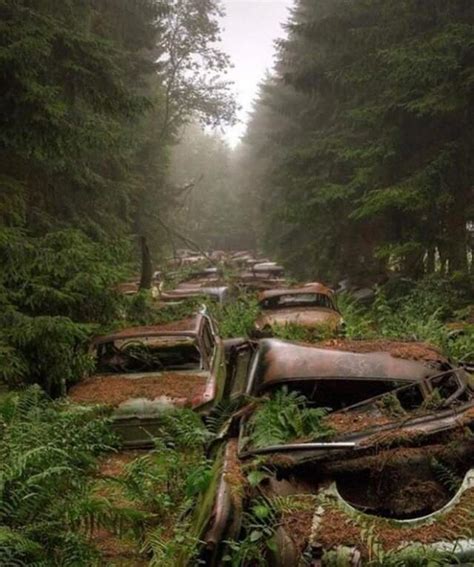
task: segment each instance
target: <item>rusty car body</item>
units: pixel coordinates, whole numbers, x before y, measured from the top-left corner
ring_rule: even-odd
[[[291,324],[302,326],[309,329],[325,328],[329,331],[336,331],[341,329],[343,325],[343,318],[337,307],[332,290],[321,284],[316,282],[299,287],[274,289],[262,291],[258,298],[261,314],[255,324],[256,330],[260,332],[266,330],[270,332],[273,326],[283,326]]]
[[[200,297],[207,298],[219,304],[224,304],[228,302],[232,295],[229,286],[221,285],[209,285],[207,282],[202,284],[183,284],[174,289],[160,292],[158,299],[164,305],[168,305],[171,303],[179,303],[191,299],[195,299]]]
[[[137,280],[127,282],[123,282],[115,286],[115,291],[121,295],[128,296],[132,296],[137,295],[140,291],[140,283],[139,279],[135,279]],[[157,297],[159,293],[159,289],[155,280],[150,288],[150,292],[153,298]]]
[[[69,396],[75,403],[103,403],[113,407],[113,427],[121,436],[125,446],[145,446],[150,444],[162,412],[177,407],[189,407],[204,415],[208,414],[214,405],[221,400],[224,394],[226,373],[224,345],[211,318],[206,313],[201,313],[192,318],[163,325],[129,328],[110,335],[97,338],[92,345],[91,351],[96,360],[96,372],[70,389]]]
[[[223,434],[224,441],[218,452],[220,474],[213,498],[205,497],[214,504],[207,529],[201,538],[204,543],[203,558],[207,565],[219,565],[226,550],[222,541],[249,537],[256,524],[245,524],[245,510],[259,504],[272,509],[271,545],[260,547],[268,565],[324,565],[328,553],[344,555],[346,561],[339,564],[359,566],[371,551],[360,534],[366,532],[385,549],[402,553],[409,543],[452,552],[460,562],[474,560],[474,545],[465,532],[474,528],[474,517],[465,511],[474,505],[474,392],[472,381],[462,368],[456,368],[446,359],[419,361],[398,358],[387,352],[353,353],[264,338],[253,358],[244,392],[254,401],[239,412]],[[324,408],[327,413],[322,419],[326,428],[324,437],[316,430],[306,437],[257,447],[252,440],[252,420],[267,399],[282,391],[304,396],[304,408]],[[437,469],[449,470],[458,483],[450,487]],[[260,471],[251,484],[245,477],[245,471]]]
[[[247,262],[247,271],[243,272],[240,277],[243,279],[247,278],[268,279],[276,279],[284,277],[284,267],[280,265],[275,262],[265,260],[265,261],[259,260],[255,262],[249,258],[249,262]]]

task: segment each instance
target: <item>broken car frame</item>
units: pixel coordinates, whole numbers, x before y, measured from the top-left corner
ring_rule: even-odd
[[[253,498],[263,498],[269,505],[279,496],[300,502],[293,512],[286,511],[275,526],[271,545],[265,552],[271,565],[299,565],[303,556],[313,565],[322,565],[324,553],[350,549],[351,565],[360,565],[368,546],[360,539],[360,532],[372,524],[375,536],[390,550],[402,548],[408,542],[418,542],[435,547],[443,545],[461,559],[474,558],[474,547],[459,530],[459,543],[453,534],[452,517],[465,517],[463,510],[467,500],[474,503],[474,390],[465,369],[453,367],[445,358],[431,363],[400,359],[383,352],[362,354],[331,350],[267,339],[262,341],[252,361],[245,393],[254,401],[240,412],[224,435],[229,439],[218,451],[219,476],[209,525],[203,539],[206,545],[202,555],[209,565],[218,565],[225,547],[222,541],[242,538],[243,512]],[[283,388],[306,395],[306,407],[330,407],[325,420],[333,430],[331,436],[315,442],[311,438],[258,448],[253,447],[249,427],[253,415],[272,393]],[[460,484],[448,490],[436,477],[433,463],[439,462],[453,470]],[[245,479],[245,470],[261,470],[261,481],[250,485]],[[306,502],[304,512],[299,507],[302,499]]]

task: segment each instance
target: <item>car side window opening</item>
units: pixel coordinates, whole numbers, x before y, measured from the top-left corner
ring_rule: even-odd
[[[415,384],[406,387],[400,388],[394,392],[402,408],[407,411],[412,411],[420,408],[424,401],[424,397],[419,385]]]
[[[127,340],[112,341],[99,345],[97,351],[97,371],[107,373],[157,372],[165,370],[182,370],[201,369],[201,354],[196,344],[182,341],[164,341],[154,337],[147,337]]]
[[[289,381],[284,384],[290,391],[296,391],[305,396],[309,405],[327,408],[332,411],[337,411],[387,393],[394,390],[393,381],[377,380],[359,380],[328,379],[324,380],[303,380]]]
[[[208,360],[211,360],[212,358],[215,346],[215,341],[213,336],[208,322],[206,322],[203,329],[203,340],[204,346]]]
[[[247,350],[237,351],[234,361],[233,359],[234,371],[231,389],[231,396],[236,396],[244,393],[246,388],[248,375],[252,360],[251,353]]]
[[[298,294],[284,294],[274,297],[267,298],[261,302],[261,307],[264,309],[276,309],[294,307],[318,307],[322,308],[335,309],[332,299],[328,295],[317,293],[300,293]]]
[[[442,399],[448,399],[453,395],[460,389],[460,385],[455,375],[453,374],[444,375],[435,377],[429,380],[432,388],[437,390],[439,394]]]

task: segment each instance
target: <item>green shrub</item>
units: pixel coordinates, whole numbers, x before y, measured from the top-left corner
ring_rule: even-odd
[[[314,343],[330,339],[334,337],[336,333],[330,325],[320,325],[317,327],[310,328],[291,322],[283,325],[272,325],[271,329],[271,333],[273,337],[285,340],[299,342],[312,342]]]
[[[396,285],[392,282],[376,290],[375,300],[371,306],[364,306],[360,304],[349,295],[345,294],[339,298],[339,303],[346,325],[346,335],[350,338],[383,338],[399,340],[420,341],[430,343],[440,348],[445,355],[456,360],[471,360],[474,356],[474,327],[464,322],[461,331],[453,331],[449,326],[449,319],[456,318],[462,323],[463,313],[470,314],[470,308],[464,307],[470,298],[468,290],[464,287],[458,290],[452,280],[430,277],[417,283],[407,280],[397,280]]]
[[[0,399],[0,564],[5,565],[93,565],[98,554],[88,542],[88,531],[97,525],[112,527],[120,523],[120,511],[113,509],[106,500],[92,496],[91,474],[94,470],[97,457],[116,444],[108,426],[108,419],[93,409],[75,408],[65,404],[49,402],[37,386],[23,392],[6,395]]]
[[[375,335],[375,323],[368,308],[362,305],[348,293],[338,294],[337,302],[344,319],[345,325],[345,334],[348,338],[355,339],[364,337],[365,338],[371,337]]]

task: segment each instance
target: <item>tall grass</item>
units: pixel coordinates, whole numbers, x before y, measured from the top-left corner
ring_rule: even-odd
[[[471,309],[464,307],[470,297],[457,291],[453,286],[430,280],[407,286],[402,294],[399,289],[396,293],[388,287],[376,289],[374,302],[369,306],[362,305],[348,295],[344,295],[339,298],[339,304],[346,323],[346,334],[348,338],[381,338],[428,342],[438,347],[448,356],[456,360],[469,360],[474,358],[474,326],[468,319],[472,316]],[[458,330],[453,330],[453,321],[457,321]]]

